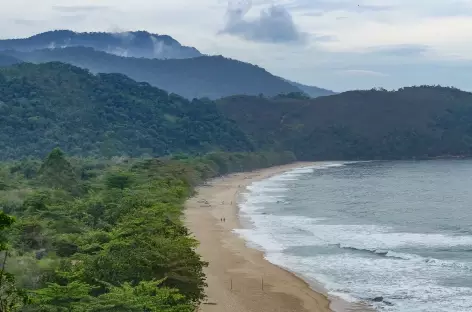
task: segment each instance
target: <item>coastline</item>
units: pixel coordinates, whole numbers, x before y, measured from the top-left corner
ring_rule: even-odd
[[[202,258],[210,264],[205,270],[208,285],[206,289],[207,301],[201,305],[198,311],[203,312],[225,311],[230,312],[316,312],[371,311],[371,309],[352,305],[337,298],[330,298],[324,294],[321,287],[313,289],[309,284],[295,274],[273,264],[266,260],[263,252],[247,246],[246,241],[232,231],[242,227],[239,217],[239,208],[237,204],[240,192],[245,190],[247,186],[256,181],[262,180],[298,168],[316,165],[317,163],[298,162],[291,164],[263,169],[251,172],[238,173],[215,179],[197,189],[197,195],[187,201],[185,213],[185,224],[200,243],[197,249]],[[225,222],[220,221],[225,217]]]

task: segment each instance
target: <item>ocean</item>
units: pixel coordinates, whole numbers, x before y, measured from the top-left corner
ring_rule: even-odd
[[[249,245],[264,251],[267,260],[291,271],[314,285],[321,285],[330,295],[352,302],[364,302],[373,306],[377,311],[406,312],[472,312],[472,160],[432,160],[425,161],[367,162],[326,162],[314,166],[296,169],[250,185],[240,198],[240,218],[246,228],[234,230],[245,238]]]

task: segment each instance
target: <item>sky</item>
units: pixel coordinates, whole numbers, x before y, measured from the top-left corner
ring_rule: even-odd
[[[16,0],[12,1],[2,1],[0,9],[0,38],[19,38],[54,29],[70,29],[76,31],[119,31],[146,30],[153,33],[170,35],[184,45],[193,46],[205,54],[222,55],[261,66],[274,74],[288,79],[337,91],[378,88],[394,89],[409,85],[437,84],[457,87],[472,92],[472,0],[195,0],[41,0],[41,5],[35,0]]]

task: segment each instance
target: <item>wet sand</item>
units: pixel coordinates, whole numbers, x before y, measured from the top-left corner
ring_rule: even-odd
[[[247,247],[245,241],[231,231],[241,227],[238,215],[237,197],[240,191],[244,191],[246,186],[256,181],[268,178],[295,168],[313,165],[315,163],[295,163],[247,173],[239,173],[212,180],[208,184],[197,189],[197,195],[186,202],[185,224],[200,243],[197,251],[209,265],[205,270],[208,285],[206,292],[208,297],[205,303],[201,305],[198,311],[205,312],[331,312],[330,306],[337,311],[369,311],[358,307],[352,310],[348,304],[337,300],[331,304],[330,300],[323,294],[315,291],[304,281],[293,274],[265,260],[261,251]]]

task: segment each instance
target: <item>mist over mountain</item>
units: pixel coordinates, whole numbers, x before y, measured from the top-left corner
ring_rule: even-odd
[[[35,35],[28,38],[0,40],[0,50],[14,50],[26,52],[41,49],[57,49],[80,46],[94,48],[95,50],[125,57],[138,57],[164,59],[180,59],[196,57],[202,55],[196,48],[184,46],[170,36],[153,34],[145,31],[119,32],[113,33],[98,32],[82,33],[75,32],[68,30],[56,30]]]
[[[73,47],[71,48],[34,50],[30,52],[4,51],[10,55],[26,62],[41,63],[55,61],[67,63],[87,69],[94,73],[121,73],[135,80],[149,83],[154,86],[190,99],[195,98],[206,98],[214,99],[237,94],[274,96],[281,93],[303,92],[291,84],[259,67],[251,64],[218,56],[203,56],[186,59],[169,59],[165,60],[127,57],[122,57],[84,47]]]
[[[67,30],[56,30],[35,35],[28,38],[0,40],[0,52],[9,56],[0,56],[0,66],[15,64],[21,60],[27,62],[40,63],[54,61],[64,62],[88,69],[94,73],[122,73],[138,81],[148,82],[152,85],[191,99],[206,97],[214,99],[237,94],[274,96],[279,94],[298,93],[302,92],[311,97],[330,95],[335,92],[316,87],[308,86],[277,77],[255,65],[218,56],[204,56],[196,48],[184,46],[170,36],[153,34],[145,31],[106,33],[102,32],[80,33]]]

